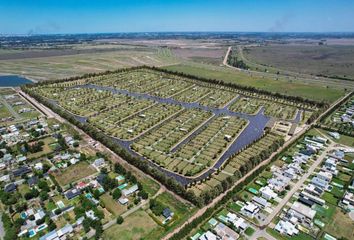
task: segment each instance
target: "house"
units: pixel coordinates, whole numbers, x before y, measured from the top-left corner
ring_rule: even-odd
[[[165,208],[162,213],[163,216],[167,219],[172,218],[174,214],[169,208]]]
[[[23,166],[13,171],[12,173],[15,177],[19,177],[25,174],[32,172],[31,168],[30,168],[26,166]]]
[[[322,137],[316,136],[314,138],[313,136],[313,141],[319,142],[319,143],[323,144],[327,143],[327,139]]]
[[[106,165],[105,162],[104,158],[100,158],[96,159],[93,163],[93,166],[96,168],[100,168]]]
[[[0,182],[9,182],[10,180],[10,175],[8,174],[6,175],[4,175],[0,177]]]
[[[241,209],[241,213],[251,218],[255,217],[255,215],[259,212],[260,208],[256,205],[250,202],[247,202]]]
[[[259,191],[260,192],[262,197],[265,199],[270,200],[276,198],[278,196],[277,193],[276,193],[268,186],[264,186],[266,187],[261,187]]]
[[[39,238],[39,240],[52,240],[67,239],[64,236],[73,232],[74,230],[72,226],[73,225],[67,224],[62,228],[58,230],[54,230],[50,232]]]
[[[62,239],[61,237],[72,232],[73,232],[74,229],[73,228],[71,224],[68,224],[66,225],[62,228],[57,231],[57,234],[60,239]]]
[[[280,233],[283,234],[285,234],[289,236],[293,236],[298,234],[299,232],[295,225],[288,221],[286,221],[280,220],[277,224],[274,229]]]
[[[335,139],[340,139],[340,134],[337,132],[328,132],[328,135],[334,138]]]
[[[311,209],[311,208],[299,202],[294,202],[292,206],[291,205],[291,210],[288,211],[289,214],[296,218],[301,222],[310,224],[315,216],[316,215],[316,211]]]
[[[223,223],[219,223],[214,229],[214,230],[219,237],[223,240],[235,240],[239,238],[239,234],[237,233],[233,230],[224,224]]]
[[[242,218],[237,216],[236,214],[232,213],[229,212],[226,218],[228,222],[232,223],[234,227],[238,230],[242,231],[248,228],[248,225],[246,221]]]
[[[308,184],[305,188],[304,191],[305,191],[315,196],[320,197],[323,193],[324,192],[323,189],[320,188],[312,184]]]
[[[79,189],[71,189],[67,191],[64,194],[67,199],[70,200],[80,195],[81,194],[81,190]]]
[[[122,190],[122,194],[125,196],[128,196],[132,194],[138,190],[138,185],[136,184],[134,185],[128,189],[126,189]]]
[[[87,217],[93,220],[96,220],[97,216],[96,218],[95,214],[93,210],[88,210],[90,211],[86,211],[85,214]]]
[[[217,236],[213,233],[209,231],[206,231],[208,232],[202,234],[199,238],[199,240],[218,240]]]
[[[232,140],[232,136],[230,135],[226,135],[225,134],[224,139],[229,142]]]
[[[345,205],[349,206],[354,207],[354,194],[350,192],[346,192],[344,196],[343,195],[342,203]]]
[[[337,175],[338,174],[338,170],[336,169],[337,165],[337,160],[335,158],[331,157],[325,160],[324,165],[323,165],[322,169],[331,173],[334,175]]]
[[[117,183],[120,184],[124,183],[125,179],[126,178],[122,175],[118,175],[115,179],[119,182]]]
[[[252,202],[253,202],[257,205],[263,208],[266,208],[270,206],[271,204],[265,199],[261,197],[255,196],[252,198]]]
[[[319,178],[316,176],[317,177],[313,177],[311,180],[311,183],[316,186],[322,189],[327,189],[328,185],[328,182]]]
[[[332,174],[328,172],[322,171],[321,171],[316,174],[317,178],[321,179],[327,182],[327,183],[331,182],[332,178]]]
[[[17,162],[22,162],[27,160],[27,157],[22,155],[18,155],[17,157],[16,155]]]
[[[34,169],[39,171],[43,169],[43,163],[39,162],[34,165]]]
[[[87,183],[83,182],[79,182],[76,186],[77,189],[81,190],[85,189],[88,185]]]
[[[101,185],[103,185],[105,179],[107,175],[105,174],[101,174],[96,177],[97,182]]]
[[[302,191],[299,195],[305,199],[310,200],[310,201],[319,205],[322,206],[325,204],[325,200],[322,199],[309,193],[306,191]],[[312,204],[311,205],[312,207]]]
[[[17,185],[14,183],[9,183],[11,184],[7,184],[4,188],[4,191],[8,193],[13,192],[17,189]]]
[[[37,185],[39,180],[37,176],[34,176],[30,177],[27,181],[28,185],[31,187],[35,185]]]
[[[36,221],[42,219],[44,216],[45,218],[46,213],[45,215],[45,212],[41,209],[39,210],[34,214],[35,220]]]
[[[291,179],[280,174],[276,173],[275,172],[273,178],[269,179],[268,182],[270,188],[276,192],[282,192],[289,183],[291,180]]]
[[[118,199],[118,202],[122,205],[126,205],[129,201],[129,199],[127,198],[122,197]]]
[[[283,174],[284,176],[289,178],[293,180],[297,178],[297,174],[294,169],[291,168],[287,168],[287,169],[283,171]]]

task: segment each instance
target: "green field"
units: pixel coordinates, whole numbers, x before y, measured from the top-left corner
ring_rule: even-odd
[[[222,80],[226,82],[236,83],[241,85],[254,87],[272,92],[277,92],[283,94],[302,97],[319,101],[324,101],[333,102],[344,94],[343,90],[336,89],[301,83],[270,79],[271,78],[265,78],[250,76],[244,73],[222,67],[213,66],[209,65],[195,64],[188,65],[184,64],[178,64],[165,67],[163,68],[173,71],[183,72],[189,74],[206,78]],[[314,86],[317,90],[314,91]]]
[[[104,230],[103,239],[110,240],[124,240],[129,239],[133,240],[146,239],[152,239],[150,240],[157,239],[153,237],[155,236],[151,236],[151,232],[155,230],[156,231],[161,231],[163,228],[158,225],[145,211],[140,210],[130,215],[127,219],[125,219],[124,223],[120,225],[115,225],[109,228],[105,232]],[[146,236],[150,234],[150,237],[146,237]]]

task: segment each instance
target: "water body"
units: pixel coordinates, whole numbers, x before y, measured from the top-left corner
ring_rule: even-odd
[[[132,141],[126,141],[111,137],[113,141],[118,143],[133,155],[142,159],[148,162],[150,166],[157,168],[166,174],[166,175],[175,179],[182,184],[185,185],[191,182],[201,180],[205,178],[215,171],[230,157],[236,152],[247,146],[262,136],[267,123],[270,119],[270,117],[264,115],[264,107],[255,115],[246,114],[238,112],[234,112],[228,109],[229,105],[223,108],[217,108],[200,105],[199,103],[195,102],[191,103],[178,101],[172,98],[163,98],[143,93],[137,93],[115,88],[88,84],[87,85],[75,86],[81,88],[93,88],[99,90],[106,90],[116,94],[122,94],[136,98],[152,100],[159,103],[163,103],[179,105],[187,109],[200,109],[211,112],[216,116],[233,116],[242,118],[248,120],[248,125],[240,134],[237,138],[215,164],[213,168],[209,169],[199,176],[197,177],[185,177],[169,171],[140,156],[130,148]],[[176,149],[184,145],[199,132],[196,130],[191,136],[176,146]],[[292,122],[297,123],[301,120],[301,111],[298,111],[298,113]],[[78,116],[74,117],[81,122],[86,122],[86,118]],[[237,97],[233,102],[239,99]],[[209,124],[207,122],[203,125]]]
[[[32,81],[26,78],[20,76],[14,75],[3,75],[5,76],[0,76],[0,87],[17,87],[26,84],[32,83]]]

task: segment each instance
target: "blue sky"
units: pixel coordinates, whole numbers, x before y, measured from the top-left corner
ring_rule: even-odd
[[[287,32],[354,32],[354,0],[213,0],[166,0],[142,1],[130,0],[45,0],[0,0],[0,34],[55,33],[83,33],[106,32],[142,32],[165,31],[236,31]]]

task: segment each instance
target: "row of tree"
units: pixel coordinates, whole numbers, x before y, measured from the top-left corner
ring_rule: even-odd
[[[144,66],[139,66],[128,68],[124,68],[113,71],[107,71],[99,73],[90,73],[79,76],[57,80],[46,81],[36,83],[35,85],[31,84],[33,86],[41,86],[53,83],[60,83],[93,77],[101,76],[109,74],[112,74],[124,72],[128,72],[133,70],[144,69],[152,70],[174,75],[206,83],[220,85],[226,87],[242,90],[253,93],[268,95],[286,100],[315,105],[320,108],[327,107],[329,103],[323,102],[319,102],[314,100],[303,98],[299,96],[290,96],[286,95],[276,92],[271,92],[250,86],[240,85],[238,84],[215,79],[210,79],[189,74],[181,72],[176,71],[172,71],[152,66],[148,66],[142,65]]]
[[[170,240],[175,240],[184,239],[195,229],[201,224],[210,218],[225,205],[228,201],[232,199],[247,185],[251,182],[273,163],[275,161],[285,152],[295,144],[297,143],[295,142],[287,146],[279,153],[273,156],[269,164],[263,166],[254,171],[254,172],[239,184],[233,186],[232,190],[227,193],[223,198],[212,207],[208,208],[203,214],[187,224],[179,231],[170,238]],[[304,133],[296,139],[302,139],[306,133]]]

